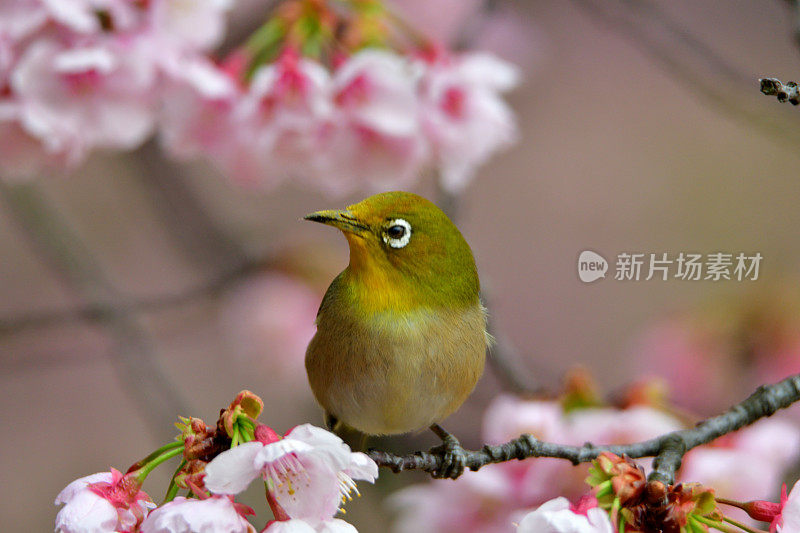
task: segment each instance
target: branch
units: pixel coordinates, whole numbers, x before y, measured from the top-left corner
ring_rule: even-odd
[[[527,434],[500,445],[485,445],[479,450],[466,452],[466,466],[475,472],[487,464],[537,457],[545,457],[565,459],[576,465],[591,461],[604,451],[633,458],[654,457],[654,469],[647,480],[671,485],[684,455],[693,448],[710,442],[723,435],[733,432],[762,418],[770,416],[779,409],[785,408],[800,400],[800,373],[777,383],[760,387],[746,399],[722,414],[705,420],[692,428],[672,432],[650,440],[624,445],[594,445],[588,442],[582,446],[563,445],[541,441]],[[389,468],[395,473],[405,470],[421,470],[430,473],[440,470],[444,461],[444,453],[418,452],[402,456],[377,450],[371,450],[367,453],[381,467]]]
[[[658,65],[677,82],[696,96],[701,102],[746,126],[789,145],[794,146],[793,137],[785,133],[797,127],[781,116],[765,113],[762,107],[752,102],[744,91],[720,91],[719,86],[746,88],[750,74],[742,71],[698,38],[694,36],[653,5],[640,2],[613,2],[593,0],[572,0],[572,3],[588,15],[593,23],[603,25],[627,40]]]
[[[139,299],[118,300],[114,307],[118,310],[136,314],[167,309],[190,303],[196,300],[215,295],[246,276],[269,264],[269,257],[245,262],[235,267],[230,267],[217,276],[181,291]],[[0,317],[0,336],[17,333],[27,330],[69,324],[77,321],[102,322],[103,318],[102,308],[92,303],[88,303],[68,308],[29,313],[20,316]]]
[[[66,283],[87,301],[98,321],[114,341],[116,347],[110,352],[119,380],[142,411],[149,414],[145,418],[152,426],[156,435],[172,438],[172,433],[165,433],[172,425],[174,412],[190,412],[188,405],[178,393],[160,365],[153,340],[138,319],[129,312],[115,306],[120,296],[108,281],[93,254],[70,224],[35,186],[30,184],[8,185],[0,179],[0,199],[7,205],[10,216],[27,237],[33,248]]]
[[[792,81],[784,84],[777,78],[763,78],[759,80],[760,82],[760,89],[763,94],[770,96],[776,96],[779,102],[783,103],[788,100],[791,104],[796,105],[800,104],[800,94],[798,91],[798,84]]]

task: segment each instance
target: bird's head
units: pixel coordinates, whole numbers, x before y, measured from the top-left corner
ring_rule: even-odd
[[[419,301],[449,305],[459,302],[472,303],[479,293],[479,282],[472,252],[458,229],[440,208],[425,198],[408,192],[387,192],[372,196],[343,210],[328,210],[311,213],[303,218],[336,227],[343,232],[349,243],[350,257],[349,275],[365,286],[366,290],[404,293],[410,303]]]

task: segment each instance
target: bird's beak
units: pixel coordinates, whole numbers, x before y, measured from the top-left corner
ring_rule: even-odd
[[[324,210],[309,214],[303,217],[304,219],[322,223],[328,225],[333,226],[344,232],[362,236],[369,231],[369,227],[360,221],[348,210]]]

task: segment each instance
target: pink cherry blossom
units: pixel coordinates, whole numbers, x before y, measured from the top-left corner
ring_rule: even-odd
[[[665,320],[649,327],[632,343],[629,359],[635,364],[635,369],[648,375],[656,375],[666,380],[670,386],[674,400],[683,406],[690,407],[704,413],[715,410],[713,402],[727,397],[732,383],[736,383],[733,374],[739,372],[738,366],[729,363],[728,356],[730,349],[717,335],[705,328],[700,327],[696,320],[677,317]]]
[[[244,510],[233,502],[231,498],[224,496],[214,496],[204,499],[189,499],[182,497],[178,497],[153,511],[141,525],[140,532],[145,533],[192,533],[206,531],[222,531],[230,533],[255,533],[255,528],[244,518],[243,513],[252,514],[249,509]]]
[[[14,42],[24,38],[40,28],[46,23],[48,17],[48,13],[40,0],[4,0],[0,5],[0,40],[4,37]]]
[[[131,149],[141,143],[151,132],[154,121],[153,98],[151,92],[155,74],[152,64],[139,56],[135,42],[116,41],[103,44],[68,47],[55,41],[41,39],[30,45],[21,57],[11,77],[12,90],[19,96],[21,122],[26,131],[42,140],[48,151],[67,151],[71,163],[81,162],[87,151],[95,147]]]
[[[220,43],[225,31],[226,15],[233,4],[233,0],[195,0],[188,2],[184,0],[150,0],[149,17],[149,26],[160,38],[179,49],[199,50],[208,49]]]
[[[285,521],[274,521],[268,524],[262,533],[357,533],[357,529],[349,523],[339,519],[333,519],[319,523],[315,527],[305,521],[298,519],[292,519]]]
[[[772,418],[760,421],[754,425],[722,438],[710,445],[691,450],[684,458],[681,469],[678,474],[678,481],[698,481],[715,489],[716,493],[729,499],[746,500],[761,498],[779,485],[784,472],[797,459],[800,446],[800,428],[785,420]]]
[[[787,497],[782,497],[780,514],[771,525],[770,532],[785,533],[793,533],[800,532],[800,481],[797,481]],[[784,496],[785,494],[785,485],[784,487]]]
[[[683,429],[683,425],[676,418],[663,412],[647,406],[635,406],[628,409],[604,408],[590,408],[577,410],[569,414],[567,418],[572,436],[571,444],[582,444],[588,441],[594,444],[626,444],[654,438],[667,433]]]
[[[281,439],[264,442],[253,441],[235,447],[219,455],[206,466],[205,484],[207,489],[216,494],[235,494],[241,492],[255,479],[260,476],[266,481],[271,495],[290,518],[300,518],[315,524],[328,520],[335,515],[343,499],[356,490],[354,478],[373,482],[378,475],[377,464],[361,452],[353,453],[341,439],[332,433],[308,424],[304,424],[294,428]]]
[[[510,531],[519,509],[523,507],[516,489],[521,487],[522,480],[515,484],[514,469],[506,469],[510,463],[485,466],[476,472],[468,471],[451,483],[431,482],[407,487],[395,493],[388,502],[397,512],[397,519],[393,529],[393,533],[443,533],[453,531],[464,533],[505,533]],[[543,484],[542,480],[535,480],[535,484]]]
[[[553,442],[565,442],[569,433],[561,405],[555,401],[534,401],[524,400],[507,394],[503,394],[495,398],[485,412],[482,425],[484,438],[489,444],[500,444],[517,437],[523,433],[528,433],[538,439]]]
[[[182,54],[163,60],[163,69],[166,74],[162,97],[159,134],[163,147],[173,156],[180,159],[203,156],[213,159],[231,153],[235,148],[231,145],[236,142],[236,126],[233,121],[233,112],[241,95],[240,89],[229,75],[203,56],[195,54]]]
[[[559,497],[544,503],[537,509],[524,517],[517,528],[517,533],[613,533],[613,528],[607,513],[595,505],[594,507],[575,510],[571,508],[569,501],[565,498]]]
[[[483,435],[489,444],[499,444],[527,433],[540,440],[559,443],[573,443],[573,433],[561,406],[557,401],[548,401],[524,400],[508,395],[501,395],[489,405],[483,419]],[[582,493],[585,489],[585,468],[577,468],[567,462],[551,458],[541,458],[531,461],[515,462],[503,464],[503,469],[508,477],[508,483],[514,484],[519,508],[535,506],[555,496],[564,495],[572,496]]]
[[[40,0],[46,7],[50,17],[72,31],[81,34],[96,34],[104,31],[98,12],[104,13],[108,18],[114,30],[131,29],[141,21],[142,8],[137,7],[136,3],[128,0]]]
[[[317,184],[337,192],[345,192],[349,186],[367,183],[372,187],[381,188],[408,183],[415,178],[426,157],[427,151],[420,125],[420,111],[417,92],[419,72],[408,59],[391,52],[377,49],[365,49],[348,58],[334,73],[333,84],[334,100],[336,104],[334,122],[326,131],[325,172],[324,181]]]
[[[288,177],[303,176],[318,176],[320,170],[317,165],[322,131],[331,116],[332,106],[330,99],[330,79],[328,71],[319,63],[300,56],[289,48],[276,62],[260,68],[254,75],[249,88],[237,108],[237,142],[242,150],[222,159],[222,166],[229,169],[233,177],[246,184],[254,184],[267,187],[272,186]]]
[[[474,53],[461,56],[451,56],[440,54],[432,60],[424,63],[425,69],[422,85],[423,125],[433,149],[435,161],[441,172],[441,184],[449,191],[459,191],[470,181],[477,166],[483,163],[498,150],[511,144],[516,138],[516,128],[512,111],[500,97],[500,93],[513,87],[517,81],[517,72],[511,65],[491,55]]]
[[[109,533],[117,531],[131,531],[147,514],[154,505],[149,502],[149,497],[137,488],[122,483],[123,475],[115,471],[98,473],[75,480],[62,490],[56,498],[55,504],[65,504],[56,517],[55,532],[60,533]]]
[[[279,273],[270,272],[245,280],[226,296],[222,306],[221,321],[234,354],[246,360],[247,366],[258,366],[274,376],[286,377],[288,383],[295,387],[300,379],[305,382],[304,354],[308,344],[315,332],[314,320],[319,304],[319,295],[299,280]]]

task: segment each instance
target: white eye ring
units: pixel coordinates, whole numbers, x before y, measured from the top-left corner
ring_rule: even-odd
[[[403,219],[392,219],[389,223],[383,233],[383,241],[390,246],[394,248],[402,248],[406,246],[410,240],[412,231],[410,223]],[[390,237],[387,230],[395,226],[399,226],[405,229],[401,237],[397,238]]]

